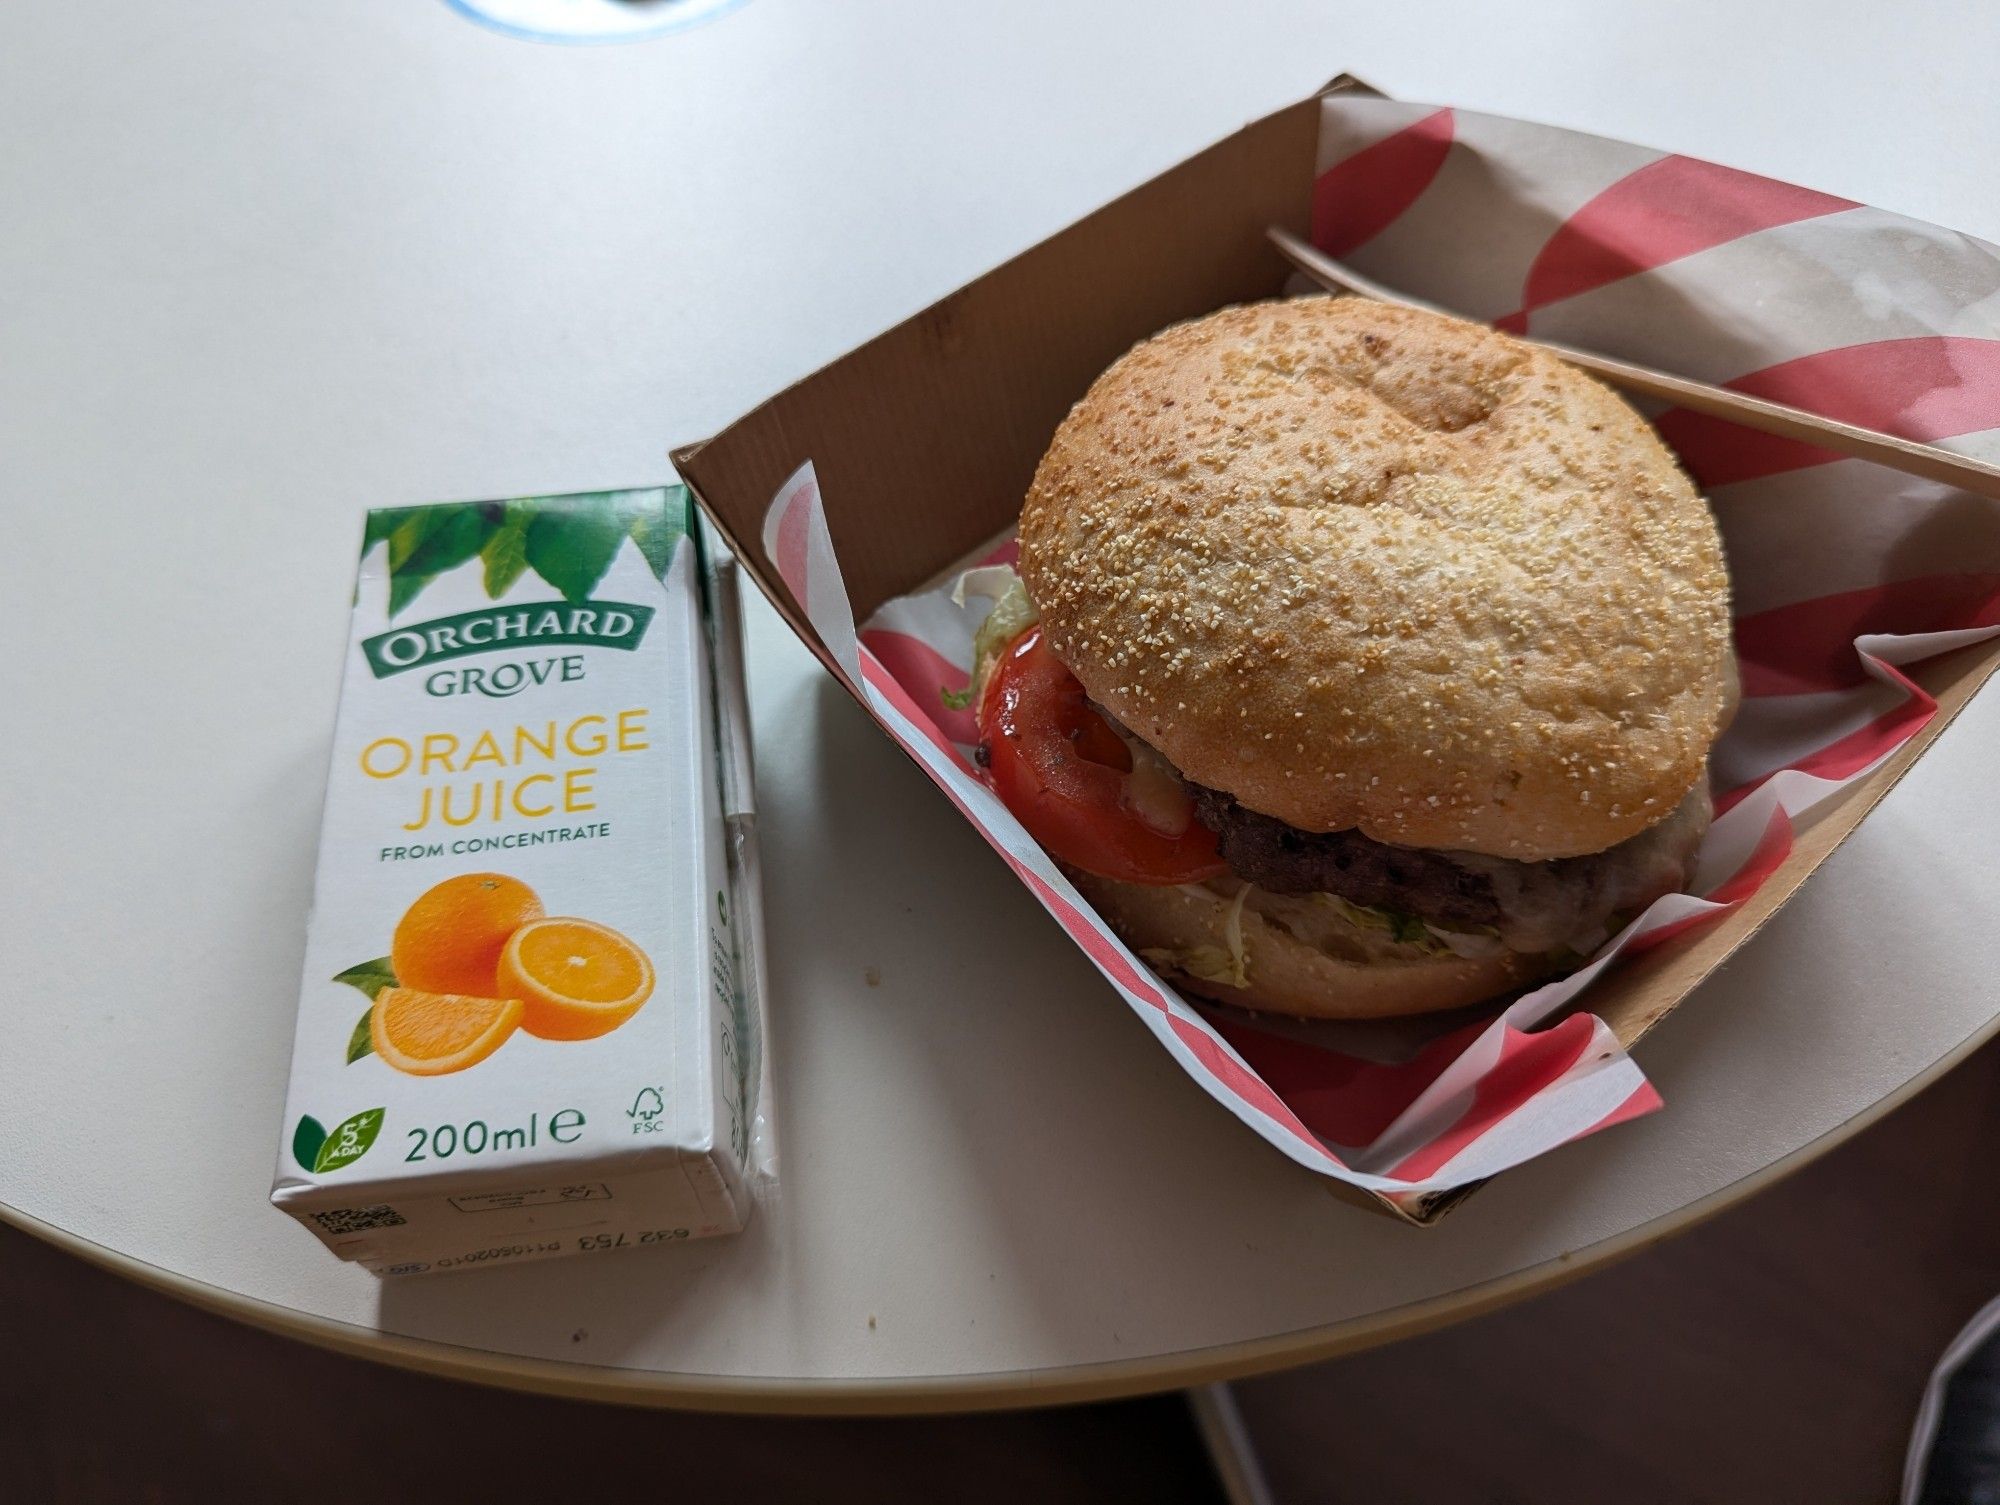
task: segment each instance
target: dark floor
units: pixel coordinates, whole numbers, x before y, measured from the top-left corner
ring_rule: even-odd
[[[2000,1200],[1994,1193],[2000,1137],[2000,1050],[1990,1046],[1917,1100],[1785,1182],[1681,1238],[1538,1299],[1461,1326],[1326,1366],[1238,1385],[1236,1394],[1284,1505],[1555,1502],[1879,1505],[1895,1498],[1909,1426],[1931,1365],[1950,1338],[2000,1287]]]
[[[2000,1202],[1990,1190],[2000,1147],[2000,1053],[1990,1049],[1891,1119],[1759,1199],[1662,1248],[1521,1307],[1374,1353],[1237,1387],[1281,1502],[1441,1503],[1878,1502],[1892,1499],[1908,1423],[1930,1362],[1958,1325],[2000,1287]],[[40,1502],[424,1502],[662,1498],[762,1501],[1214,1501],[1218,1496],[1178,1397],[1038,1413],[900,1421],[764,1421],[597,1407],[466,1387],[310,1350],[150,1294],[0,1227],[0,1498]]]

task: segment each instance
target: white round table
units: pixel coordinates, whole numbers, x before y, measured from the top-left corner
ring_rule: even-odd
[[[7,531],[0,557],[0,1215],[193,1300],[314,1340],[453,1373],[626,1400],[803,1410],[1004,1405],[1166,1386],[1327,1354],[1467,1314],[1644,1244],[1758,1187],[1902,1099],[1995,1029],[2000,958],[1991,766],[2000,695],[1976,704],[1778,919],[1640,1048],[1668,1109],[1504,1176],[1438,1228],[1417,1233],[1344,1205],[1237,1125],[1187,1081],[965,826],[757,603],[748,626],[768,887],[783,1193],[742,1237],[671,1250],[387,1284],[337,1262],[267,1201],[358,519],[366,505],[638,484],[663,476],[667,444],[710,432],[757,398],[1230,129],[1348,69],[1395,93],[1547,119],[1702,154],[2000,238],[1994,13],[1969,6],[1601,4],[1245,5],[753,1],[712,24],[655,43],[570,49],[506,40],[420,0],[154,7],[78,0],[8,14],[0,61],[0,445]],[[1027,1071],[1030,1038],[1055,1030],[1070,1048]]]

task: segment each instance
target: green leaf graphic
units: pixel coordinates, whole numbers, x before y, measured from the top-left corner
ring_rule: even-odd
[[[630,526],[630,535],[641,551],[655,575],[663,580],[671,565],[677,543],[684,531],[676,519],[668,517],[663,509],[654,506],[641,508],[634,513]]]
[[[525,519],[511,516],[488,538],[481,551],[484,562],[484,586],[489,599],[498,599],[509,591],[527,567]]]
[[[477,556],[484,560],[484,583],[489,599],[499,599],[529,567],[573,604],[585,602],[612,562],[623,539],[630,536],[654,572],[663,578],[687,529],[688,503],[684,487],[652,488],[507,501],[373,509],[368,516],[362,553],[386,541],[392,618],[410,605],[433,579]]]
[[[373,1005],[371,1004],[360,1017],[351,1035],[346,1051],[346,1064],[351,1064],[374,1051],[372,1040],[372,1023]]]
[[[388,565],[391,578],[390,613],[392,617],[408,606],[437,575],[459,566],[479,553],[489,537],[500,525],[504,510],[499,503],[471,503],[379,511],[371,515],[367,537],[386,536]]]
[[[391,572],[399,570],[424,540],[436,523],[435,510],[428,508],[405,509],[405,516],[386,534],[388,546],[387,561]]]
[[[292,1141],[292,1152],[297,1163],[305,1170],[312,1171],[315,1167],[315,1160],[327,1137],[326,1129],[311,1115],[303,1115],[296,1126]]]
[[[378,1107],[358,1113],[345,1120],[330,1133],[317,1151],[311,1168],[316,1174],[339,1169],[361,1157],[373,1143],[382,1123],[385,1109]]]
[[[368,515],[360,552],[364,558],[376,544],[388,538],[420,509],[408,507],[372,509]]]
[[[582,494],[568,500],[573,504],[596,509],[609,509],[625,522],[645,513],[658,513],[664,509],[670,514],[668,520],[677,535],[684,530],[685,510],[685,487],[651,487]]]
[[[414,573],[434,575],[458,566],[476,555],[498,522],[499,508],[480,504],[461,506],[444,506],[424,509],[435,517],[431,528],[397,568]]]
[[[475,557],[498,524],[499,508],[485,504],[426,508],[423,515],[398,528],[390,537],[391,594],[389,615],[393,616],[409,604],[434,577]],[[414,531],[418,523],[424,524],[420,536]]]
[[[399,985],[388,956],[384,956],[352,966],[344,971],[334,974],[331,980],[349,985],[364,993],[372,1002],[384,988]]]
[[[392,575],[391,583],[389,614],[392,618],[402,611],[436,577],[426,574],[420,575],[403,572]]]
[[[526,537],[526,560],[544,580],[573,604],[585,602],[609,566],[627,532],[628,519],[615,510],[602,506],[572,510],[540,512],[528,527]]]

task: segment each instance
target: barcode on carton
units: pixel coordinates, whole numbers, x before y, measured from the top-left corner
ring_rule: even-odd
[[[391,1206],[383,1204],[364,1208],[340,1209],[316,1212],[311,1215],[324,1234],[336,1237],[406,1225],[407,1220]]]

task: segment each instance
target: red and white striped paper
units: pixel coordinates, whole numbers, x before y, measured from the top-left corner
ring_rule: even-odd
[[[995,848],[1186,1070],[1216,1099],[1294,1161],[1356,1186],[1412,1202],[1483,1178],[1661,1103],[1601,1019],[1567,1008],[1619,954],[1656,945],[1743,902],[1790,852],[1792,819],[1872,769],[1926,723],[1936,706],[1897,666],[2000,634],[2000,533],[1988,501],[1677,409],[1651,415],[1715,506],[1731,563],[1745,704],[1713,760],[1719,815],[1702,849],[1693,892],[1659,899],[1580,971],[1524,995],[1498,1015],[1439,1035],[1433,1026],[1286,1025],[1184,1000],[1110,932],[973,770],[971,714],[946,709],[939,694],[966,684],[983,600],[954,607],[945,588],[890,602],[857,632],[808,463],[782,488],[767,517],[764,544],[859,698]],[[1728,168],[1538,125],[1345,94],[1325,100],[1317,180],[1309,185],[1314,241],[1384,283],[1500,326],[1635,359],[1888,431],[2000,460],[2000,247]]]

